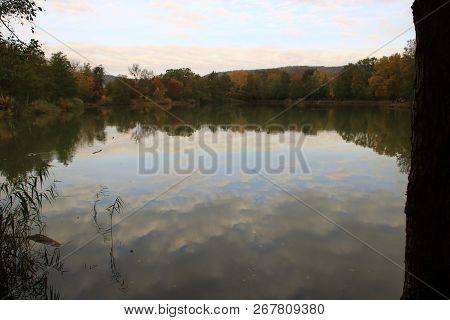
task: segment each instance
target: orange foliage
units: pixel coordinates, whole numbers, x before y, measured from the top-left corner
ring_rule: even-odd
[[[229,76],[231,81],[239,88],[240,88],[244,87],[247,83],[248,76],[248,72],[243,70],[235,70],[237,71],[232,71],[228,72],[228,76]]]

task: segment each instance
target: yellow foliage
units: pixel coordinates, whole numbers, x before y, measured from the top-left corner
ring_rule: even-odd
[[[4,108],[6,109],[13,108],[15,105],[15,98],[10,96],[0,96],[0,108]]]

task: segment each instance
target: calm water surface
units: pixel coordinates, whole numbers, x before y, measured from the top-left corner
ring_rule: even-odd
[[[399,299],[402,290],[403,273],[399,268],[378,255],[260,176],[245,174],[236,170],[231,176],[220,172],[214,175],[195,174],[109,231],[111,220],[105,209],[119,196],[125,201],[122,212],[112,216],[113,224],[142,206],[182,178],[175,174],[142,175],[138,173],[138,143],[156,133],[151,128],[175,127],[179,122],[161,110],[139,115],[124,111],[93,110],[79,116],[68,116],[57,120],[45,117],[17,123],[3,122],[0,126],[0,180],[12,179],[48,163],[52,165],[51,172],[57,182],[59,196],[52,205],[46,205],[43,210],[47,235],[64,245],[60,249],[62,258],[82,246],[64,260],[64,273],[52,272],[49,279],[50,284],[62,299],[309,299]],[[294,108],[275,121],[281,124],[311,124],[303,149],[312,171],[308,176],[284,173],[270,177],[278,184],[392,259],[403,265],[405,237],[403,212],[409,159],[409,112],[365,107],[341,107],[337,108]],[[199,131],[212,124],[262,124],[283,109],[275,106],[207,106],[193,109],[185,108],[170,110]],[[93,204],[98,210],[97,221],[93,219]],[[99,237],[83,247],[85,243],[100,233]],[[242,131],[234,130],[236,136],[243,135]],[[191,132],[191,138],[195,140],[195,132]]]

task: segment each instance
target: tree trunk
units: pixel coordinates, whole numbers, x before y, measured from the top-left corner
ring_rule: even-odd
[[[433,299],[450,297],[450,3],[427,17],[434,10],[449,0],[416,0],[412,6],[416,31],[416,76],[415,101],[412,111],[412,148],[411,167],[407,192],[406,215],[406,237],[405,264],[406,270],[402,299]]]

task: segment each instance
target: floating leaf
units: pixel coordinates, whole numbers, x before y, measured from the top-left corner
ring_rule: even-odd
[[[47,245],[55,247],[60,247],[61,244],[54,240],[44,235],[40,234],[36,234],[26,237],[30,240]]]

